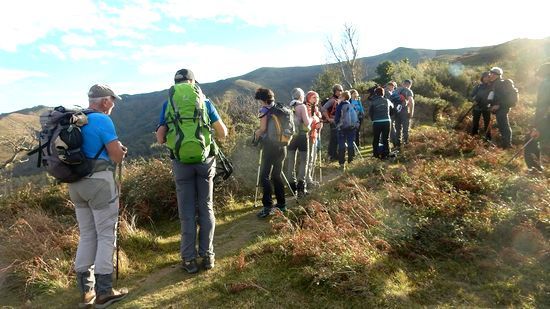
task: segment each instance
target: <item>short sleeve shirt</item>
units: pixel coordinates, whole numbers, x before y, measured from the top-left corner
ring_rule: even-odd
[[[209,99],[205,99],[205,104],[210,121],[210,124],[217,122],[220,118],[220,117],[214,105],[213,104]],[[165,114],[168,103],[166,100],[163,104],[161,112],[159,119],[159,125],[166,125],[166,123]]]
[[[103,147],[113,141],[118,140],[114,124],[109,116],[105,114],[97,112],[87,114],[88,118],[88,124],[82,127],[81,130],[83,137],[82,151],[87,158],[93,159]],[[99,159],[110,161],[107,151],[104,148],[98,158]]]

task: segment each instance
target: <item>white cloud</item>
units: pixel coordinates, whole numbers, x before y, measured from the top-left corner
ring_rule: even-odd
[[[0,85],[5,85],[19,81],[25,79],[35,77],[46,77],[49,75],[45,73],[37,71],[20,70],[6,69],[0,68]]]
[[[105,36],[112,38],[125,37],[140,39],[144,38],[143,30],[150,29],[155,29],[154,23],[159,21],[161,17],[152,4],[145,0],[137,0],[130,2],[125,2],[124,6],[120,8],[110,6],[104,2],[99,2],[88,0],[52,0],[50,1],[34,1],[30,4],[26,1],[14,1],[4,6],[0,12],[0,50],[15,52],[18,46],[32,43],[56,31],[64,33],[69,33],[76,30],[94,34],[100,32]],[[75,44],[81,46],[93,46],[90,39],[78,38],[69,34],[69,38],[65,38],[67,44]]]
[[[41,45],[39,49],[42,53],[49,54],[51,54],[57,57],[62,60],[64,60],[66,59],[66,55],[60,50],[60,48],[55,45],[51,44],[44,44],[46,45]]]
[[[174,24],[170,24],[168,28],[168,29],[170,32],[179,33],[185,33],[186,30],[182,27],[178,26]]]
[[[103,60],[107,58],[112,58],[116,57],[116,53],[110,51],[102,50],[94,50],[83,48],[71,48],[69,52],[70,57],[75,60],[88,60],[101,59]]]
[[[74,34],[68,34],[61,37],[62,42],[67,45],[72,46],[77,46],[92,47],[96,45],[96,42],[94,38],[90,36],[86,36]]]

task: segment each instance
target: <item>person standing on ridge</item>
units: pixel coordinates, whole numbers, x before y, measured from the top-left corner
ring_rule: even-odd
[[[503,75],[503,70],[497,66],[490,69],[489,79],[492,84],[493,95],[489,94],[490,108],[491,112],[495,114],[498,128],[501,138],[501,148],[506,149],[512,147],[512,130],[509,121],[508,113],[515,102],[511,100],[517,100],[517,89],[515,89],[513,82],[509,79],[504,80],[502,77]]]
[[[180,253],[182,261],[181,269],[191,274],[199,272],[197,257],[202,258],[202,267],[207,270],[212,269],[215,264],[215,256],[213,242],[215,227],[215,219],[213,205],[213,180],[216,171],[215,142],[209,131],[212,127],[217,138],[222,139],[226,137],[228,132],[213,103],[205,97],[195,80],[193,72],[187,68],[176,71],[174,78],[175,85],[170,88],[168,101],[164,101],[156,134],[158,144],[165,144],[171,149],[172,166],[176,187],[178,210],[181,228],[181,236]],[[196,247],[197,235],[197,225],[199,226],[198,239],[198,256]]]
[[[491,114],[489,110],[489,102],[488,97],[491,90],[491,85],[489,79],[490,72],[486,71],[488,72],[483,72],[480,79],[481,83],[479,84],[473,89],[471,97],[474,102],[473,111],[473,122],[471,134],[474,136],[478,134],[479,128],[479,121],[482,115],[484,126],[484,133],[486,140],[491,141],[491,133],[489,127]]]
[[[375,90],[375,95],[372,99],[369,110],[369,115],[373,124],[373,156],[382,159],[386,159],[389,154],[389,138],[391,121],[390,118],[390,111],[393,105],[390,100],[384,97],[384,89],[378,86]],[[380,142],[384,146],[381,150],[379,146]]]
[[[402,141],[405,146],[409,141],[409,135],[410,121],[414,116],[414,106],[415,104],[413,91],[410,89],[412,85],[412,80],[406,79],[402,84],[402,86],[394,91],[402,97],[402,104],[395,106],[396,110],[395,121],[396,138],[395,139],[395,147],[399,149]]]
[[[312,186],[316,187],[320,185],[319,183],[315,181],[313,177],[315,165],[316,163],[321,131],[323,125],[321,120],[322,116],[318,105],[319,103],[319,96],[317,92],[313,91],[309,91],[306,95],[306,103],[309,115],[311,115],[312,120],[310,133],[309,134],[309,154],[307,174],[307,180],[308,186]]]
[[[282,170],[287,151],[287,146],[274,141],[265,136],[268,134],[269,121],[273,121],[271,108],[275,108],[275,95],[271,89],[263,88],[257,88],[255,95],[255,99],[261,101],[262,105],[259,111],[260,124],[260,128],[255,131],[255,140],[262,140],[262,152],[260,170],[260,179],[263,189],[263,193],[262,200],[263,208],[257,215],[258,218],[265,218],[272,214],[276,206],[282,212],[286,211],[286,204],[285,193]],[[272,197],[272,188],[271,183],[273,183],[273,187],[275,194],[277,203],[274,208]]]
[[[338,160],[338,141],[337,137],[338,135],[338,131],[334,122],[335,112],[336,114],[336,108],[339,102],[339,97],[343,91],[343,87],[339,84],[335,84],[332,89],[333,93],[332,97],[321,107],[321,112],[323,117],[325,121],[329,123],[330,127],[330,137],[328,145],[328,158],[330,162]]]
[[[291,93],[293,99],[290,103],[290,107],[294,109],[294,123],[297,133],[291,141],[287,148],[288,150],[288,171],[287,175],[289,179],[292,190],[297,193],[300,198],[306,194],[306,180],[308,164],[308,159],[309,141],[308,136],[311,124],[311,118],[306,105],[304,102],[304,91],[300,88],[294,88]],[[296,172],[296,151],[298,151],[300,162],[298,168],[298,172]]]
[[[89,110],[96,111],[88,114],[88,124],[81,128],[81,133],[83,138],[82,149],[88,159],[97,158],[92,174],[68,185],[70,197],[75,206],[76,217],[80,233],[74,266],[76,273],[77,283],[81,293],[80,308],[92,308],[95,303],[95,308],[104,308],[124,298],[128,293],[127,289],[113,290],[113,255],[116,245],[116,238],[119,210],[119,193],[116,187],[114,176],[114,165],[122,162],[127,150],[118,139],[113,122],[109,116],[115,105],[115,101],[121,99],[108,85],[94,84],[88,92],[89,104]],[[100,156],[95,156],[101,148]]]
[[[355,133],[358,123],[357,116],[355,110],[349,101],[351,97],[350,91],[343,91],[339,98],[340,103],[337,105],[334,121],[336,127],[338,131],[338,157],[340,168],[344,171],[346,170],[345,163],[346,162],[345,158],[346,148],[347,148],[348,159],[347,160],[348,164],[352,162],[355,155],[354,143]],[[355,113],[355,117],[351,116]]]

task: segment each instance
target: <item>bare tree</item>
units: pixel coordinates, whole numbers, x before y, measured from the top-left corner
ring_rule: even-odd
[[[339,45],[335,45],[331,40],[327,40],[328,48],[332,58],[334,59],[338,67],[344,83],[346,83],[349,88],[353,88],[356,83],[362,78],[362,70],[361,63],[357,60],[358,50],[358,37],[356,28],[350,24],[344,24],[344,30],[341,37]]]

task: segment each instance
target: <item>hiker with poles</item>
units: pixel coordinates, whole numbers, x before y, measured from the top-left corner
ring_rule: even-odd
[[[541,143],[543,143],[546,148],[550,140],[550,63],[544,63],[539,68],[536,73],[537,78],[541,79],[537,94],[537,101],[533,124],[534,127],[526,137],[527,142],[524,148],[524,160],[529,170],[533,172],[543,172],[543,168],[541,162]]]
[[[295,88],[291,91],[292,99],[290,106],[294,111],[294,123],[296,130],[296,134],[290,142],[287,148],[288,152],[288,170],[287,174],[290,179],[289,185],[294,192],[297,192],[297,197],[304,197],[307,193],[306,186],[307,186],[306,182],[309,154],[309,139],[308,137],[311,126],[312,119],[308,111],[307,105],[304,102],[304,91],[300,88]],[[298,171],[296,171],[296,151],[299,155],[299,162]]]
[[[275,97],[272,90],[264,88],[260,88],[256,90],[255,99],[261,101],[262,105],[259,111],[260,124],[260,128],[255,131],[254,138],[262,147],[260,151],[261,163],[259,167],[259,180],[262,186],[263,190],[262,202],[263,208],[257,215],[258,218],[265,218],[274,213],[276,208],[283,212],[287,211],[286,210],[285,189],[284,188],[282,168],[287,152],[287,147],[294,135],[294,130],[293,115],[291,110],[279,103],[275,103]],[[273,206],[272,193],[272,181],[277,203]]]
[[[116,246],[119,209],[119,198],[120,194],[117,190],[114,173],[115,164],[121,164],[127,151],[118,138],[113,122],[109,116],[115,105],[115,101],[122,99],[107,85],[96,84],[91,87],[88,93],[89,103],[87,118],[88,123],[80,128],[83,140],[81,148],[88,159],[95,159],[94,167],[91,174],[77,181],[68,184],[70,198],[74,204],[80,235],[74,264],[78,287],[81,293],[80,308],[92,308],[95,303],[95,308],[104,308],[124,298],[128,293],[127,289],[113,290],[113,254]]]
[[[472,110],[473,112],[473,121],[471,133],[472,136],[477,136],[479,129],[479,121],[482,116],[484,125],[483,128],[484,136],[485,140],[490,141],[491,139],[490,125],[491,117],[491,113],[489,109],[490,103],[488,98],[489,94],[492,90],[492,86],[489,79],[490,72],[486,71],[487,72],[483,72],[480,78],[480,84],[475,86],[472,92],[471,97],[474,102]]]
[[[322,116],[318,106],[319,102],[319,96],[317,92],[313,91],[309,91],[306,95],[306,102],[308,113],[312,117],[311,129],[308,136],[309,140],[309,154],[307,176],[307,187],[319,187],[321,179],[318,183],[314,178],[316,161],[317,159],[317,155],[320,150],[319,143],[320,145],[321,130],[323,125],[321,119]],[[321,178],[321,170],[319,174]],[[321,157],[319,154],[319,160]],[[321,166],[318,167],[321,169]]]
[[[215,219],[213,205],[213,196],[214,178],[216,171],[216,147],[213,134],[219,139],[225,138],[228,132],[214,105],[203,93],[196,81],[193,72],[187,69],[181,69],[176,72],[174,79],[175,84],[169,89],[168,98],[163,104],[158,127],[156,133],[157,143],[166,145],[170,150],[173,171],[176,187],[178,210],[181,228],[181,237],[180,252],[182,261],[181,268],[188,273],[196,273],[200,270],[196,258],[201,257],[201,267],[206,270],[212,269],[215,264],[215,256],[213,242],[215,227]],[[196,246],[197,236],[197,225],[199,226],[198,239],[198,255]]]

